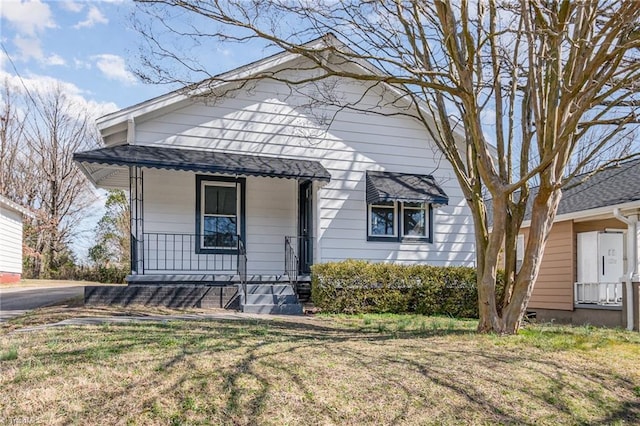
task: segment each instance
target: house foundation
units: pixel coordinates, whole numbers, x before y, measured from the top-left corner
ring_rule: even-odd
[[[552,322],[560,324],[583,325],[589,325],[614,328],[619,327],[623,324],[623,311],[621,307],[605,307],[594,305],[593,306],[577,307],[572,311],[547,309],[532,309],[530,313],[535,313],[535,318],[537,322],[543,323]]]
[[[234,285],[225,286],[181,285],[130,285],[126,286],[85,286],[84,300],[86,305],[106,305],[113,304],[127,306],[135,304],[149,306],[162,306],[170,308],[199,308],[208,309],[215,308],[238,309],[239,305],[238,287]]]

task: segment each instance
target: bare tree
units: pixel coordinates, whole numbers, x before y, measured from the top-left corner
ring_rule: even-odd
[[[181,0],[139,0],[137,27],[144,37],[139,74],[148,81],[159,83],[199,83],[188,88],[200,91],[218,86],[226,77],[210,75],[188,48],[204,44],[210,48],[216,43],[242,43],[257,39],[308,59],[315,70],[312,77],[296,81],[287,70],[253,75],[247,79],[275,79],[297,86],[338,77],[386,88],[397,95],[398,104],[409,101],[412,109],[399,109],[397,113],[410,115],[424,125],[425,133],[435,141],[453,167],[473,215],[476,239],[480,320],[479,332],[515,333],[519,328],[537,277],[544,249],[562,194],[563,182],[619,145],[637,123],[640,33],[638,23],[640,12],[636,2],[617,0],[596,1],[486,0],[469,1],[349,0],[237,0],[217,1]],[[533,208],[525,259],[517,273],[515,269],[516,240],[530,196]],[[504,248],[506,260],[506,289],[501,297],[495,296],[499,255]],[[307,40],[327,34],[324,44],[306,44]],[[339,103],[339,97],[325,95],[324,102]],[[490,194],[493,208],[488,211],[484,193]],[[358,110],[358,103],[338,106]],[[535,193],[529,190],[533,182],[539,186]],[[613,161],[609,157],[597,167]]]
[[[19,175],[18,170],[21,169],[23,157],[21,156],[20,145],[24,132],[24,125],[28,114],[28,110],[20,108],[21,104],[18,100],[19,96],[10,86],[5,78],[0,107],[0,194],[16,202],[20,202],[20,191],[17,190],[22,186],[23,181],[19,179]]]
[[[76,233],[77,225],[90,205],[96,198],[85,177],[71,160],[75,151],[95,146],[97,142],[97,132],[89,113],[65,94],[62,88],[58,86],[29,91],[24,84],[18,87],[5,80],[0,119],[0,193],[18,203],[31,209],[35,214],[35,219],[25,225],[25,236],[27,260],[27,273],[39,277],[49,277],[61,263],[67,262],[71,257],[70,244]]]
[[[38,115],[26,125],[25,140],[29,153],[29,164],[31,169],[37,171],[38,175],[34,181],[37,197],[32,201],[37,209],[38,227],[36,250],[43,257],[39,273],[45,275],[50,274],[55,268],[57,259],[68,250],[68,246],[83,213],[96,199],[85,177],[73,162],[72,156],[74,152],[97,145],[97,135],[92,121],[85,111],[65,95],[61,87],[55,87],[53,91],[43,94],[36,94],[34,98],[38,106]]]

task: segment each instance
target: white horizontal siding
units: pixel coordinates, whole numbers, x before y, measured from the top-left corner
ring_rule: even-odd
[[[319,210],[314,213],[320,250],[315,257],[321,261],[358,258],[376,261],[423,262],[435,264],[471,265],[474,261],[474,237],[471,217],[451,166],[436,147],[420,124],[405,116],[387,116],[346,110],[336,113],[330,108],[314,107],[312,115],[304,105],[305,100],[277,82],[263,81],[256,84],[250,93],[240,92],[211,104],[195,103],[163,115],[156,114],[151,120],[137,120],[135,142],[141,144],[205,148],[238,153],[317,160],[331,173],[332,181],[317,190]],[[449,197],[449,205],[433,210],[433,244],[414,244],[366,242],[366,227],[365,174],[366,170],[383,170],[408,173],[432,174]],[[247,244],[250,273],[281,273],[284,254],[281,236],[297,233],[297,190],[295,181],[251,177],[247,182]],[[156,227],[194,233],[195,177],[189,173],[153,171],[158,176],[169,173],[182,176],[164,184],[145,175],[145,230]],[[357,85],[340,84],[340,95],[345,101],[360,98],[363,89]],[[364,97],[360,105],[374,109],[380,100],[374,90]],[[321,123],[323,116],[332,118],[330,128]]]
[[[22,217],[20,213],[0,207],[0,272],[7,272],[20,274],[22,271],[22,234],[23,232]]]
[[[296,181],[274,178],[249,177],[246,181],[246,224],[246,242],[249,274],[282,274],[284,269],[284,237],[296,234],[297,218],[297,192]],[[189,172],[154,170],[144,170],[144,233],[149,234],[195,234],[196,230],[195,201],[196,197],[196,174]],[[157,247],[155,237],[147,238],[146,257],[149,268],[156,269],[160,267],[162,272],[177,272],[176,265],[183,268],[206,269],[210,272],[226,270],[235,268],[236,257],[229,255],[195,255],[195,241],[187,239],[183,245],[179,236],[177,245],[170,239],[166,249],[162,237]]]

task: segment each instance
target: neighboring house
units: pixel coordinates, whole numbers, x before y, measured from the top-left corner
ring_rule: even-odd
[[[4,197],[0,195],[0,284],[14,283],[20,281],[22,272],[23,236],[23,217],[33,217],[33,214],[26,209]]]
[[[564,191],[553,226],[547,242],[538,278],[528,308],[540,320],[611,326],[621,326],[626,323],[622,311],[624,287],[620,280],[638,261],[628,243],[637,243],[637,236],[629,238],[628,225],[616,217],[613,210],[618,209],[621,216],[636,220],[640,210],[640,160],[632,160],[596,173],[584,182],[579,183],[585,176],[579,176],[569,183]],[[529,220],[525,220],[518,246],[518,252],[522,254],[528,233]]]
[[[421,124],[406,115],[412,107],[400,105],[389,85],[370,86],[349,80],[333,79],[331,84],[308,84],[294,88],[272,79],[262,79],[219,98],[195,98],[176,91],[111,114],[97,121],[106,147],[73,156],[96,187],[129,189],[132,209],[132,274],[126,278],[129,284],[233,284],[238,281],[264,283],[308,281],[311,264],[353,258],[381,262],[424,263],[436,265],[474,265],[475,248],[472,218],[453,170]],[[311,76],[309,60],[284,52],[220,76],[226,79],[284,71],[301,79]],[[313,103],[309,95],[330,85],[343,102],[351,101],[372,112],[341,110]],[[219,94],[230,87],[221,83],[213,91]]]

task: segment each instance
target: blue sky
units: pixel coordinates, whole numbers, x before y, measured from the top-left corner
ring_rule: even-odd
[[[123,0],[83,1],[1,0],[0,5],[0,38],[21,77],[30,84],[37,86],[45,82],[60,81],[72,92],[98,108],[98,114],[118,108],[123,108],[169,91],[170,87],[144,84],[138,81],[129,68],[134,64],[141,41],[139,35],[132,27],[130,17],[135,7],[132,1]],[[232,50],[213,47],[214,51],[221,52],[211,64],[211,72],[215,74],[241,65],[256,58],[247,56],[247,49]],[[15,77],[16,73],[3,51],[0,55],[0,73],[2,77],[9,75]]]
[[[134,65],[141,41],[140,36],[132,27],[131,16],[135,8],[133,2],[125,0],[83,1],[0,0],[0,40],[4,49],[0,49],[0,81],[9,80],[10,84],[24,85],[32,91],[47,91],[58,85],[95,118],[170,91],[171,87],[142,84],[129,69]],[[214,52],[211,73],[216,74],[242,65],[256,59],[262,54],[261,50],[227,49],[222,46],[206,46]],[[73,245],[76,253],[83,258],[92,240],[92,230],[103,211],[104,193],[84,222]]]

